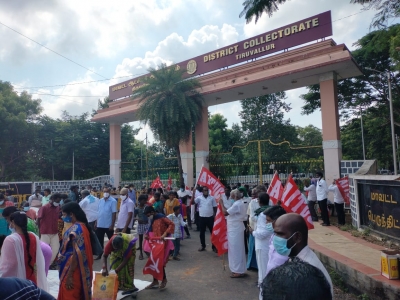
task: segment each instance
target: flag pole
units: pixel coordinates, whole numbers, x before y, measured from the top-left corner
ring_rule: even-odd
[[[200,176],[198,176],[196,180],[196,183],[193,190],[192,195],[192,199],[191,203],[195,202],[194,201],[195,193],[198,183],[199,179]],[[201,167],[199,175],[200,175],[201,171],[204,166],[204,164],[202,164],[202,167]]]

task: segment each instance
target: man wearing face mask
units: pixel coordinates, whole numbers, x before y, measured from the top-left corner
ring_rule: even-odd
[[[35,193],[31,195],[28,199],[29,205],[32,207],[38,207],[38,208],[42,206],[42,200],[43,196],[40,194],[41,190],[37,188],[35,191]]]
[[[132,184],[129,185],[128,197],[133,201],[134,205],[135,207],[136,205],[136,190],[134,189],[134,185]]]
[[[83,190],[81,193],[83,200],[79,202],[79,205],[85,213],[86,217],[87,217],[88,223],[92,230],[94,231],[94,226],[96,219],[97,221],[99,204],[99,199],[91,194],[89,190]]]
[[[321,270],[330,285],[332,296],[333,292],[332,281],[327,271],[316,255],[308,246],[308,227],[303,217],[295,213],[291,213],[280,216],[275,222],[274,227],[273,245],[275,249],[280,255],[299,258],[301,260],[308,263]]]
[[[267,230],[266,221],[266,216],[263,212],[269,208],[269,195],[264,192],[258,192],[258,200],[259,208],[254,211],[254,214],[256,218],[256,225],[254,229],[250,226],[250,234],[252,234],[255,240],[255,253],[257,262],[258,270],[258,284],[260,287],[263,280],[266,275],[266,269],[268,264],[269,248],[269,241],[272,235],[272,230]],[[272,229],[272,223],[268,226]]]
[[[120,232],[130,234],[133,223],[134,202],[128,197],[128,188],[122,188],[120,192],[121,204],[118,216],[117,227],[117,232]]]
[[[42,241],[50,246],[52,250],[52,256],[51,261],[53,262],[57,255],[59,248],[58,223],[60,208],[61,195],[58,193],[56,193],[51,196],[49,203],[41,207],[38,212],[37,223],[38,224],[41,241]]]
[[[116,218],[117,206],[117,202],[114,198],[110,196],[110,188],[104,186],[103,191],[103,197],[104,198],[100,199],[98,213],[98,217],[95,223],[94,228],[98,239],[100,243],[102,248],[104,249],[104,236],[106,233],[109,240],[114,235],[114,227]],[[101,259],[102,255],[100,255],[95,259],[97,260]]]

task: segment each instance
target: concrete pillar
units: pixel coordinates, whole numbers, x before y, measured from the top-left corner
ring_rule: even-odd
[[[182,143],[180,146],[181,158],[182,162],[182,166],[184,174],[185,184],[189,187],[190,187],[194,186],[193,177],[193,150],[192,139],[192,135],[190,135],[190,140],[186,143]]]
[[[340,139],[339,110],[338,112],[337,82],[336,73],[332,72],[320,76],[320,94],[321,104],[322,126],[323,143],[324,163],[324,169],[325,179],[328,185],[332,183],[334,179],[340,178],[340,162],[342,158],[342,147]],[[332,192],[331,194],[330,192],[329,199],[333,198]]]
[[[202,165],[209,169],[209,164],[207,160],[209,153],[209,147],[208,124],[208,107],[204,106],[202,113],[202,121],[196,126],[195,131],[195,142],[196,174],[196,179],[200,172]]]
[[[110,183],[114,186],[119,186],[121,179],[121,124],[110,124],[110,158],[109,162],[110,166]]]

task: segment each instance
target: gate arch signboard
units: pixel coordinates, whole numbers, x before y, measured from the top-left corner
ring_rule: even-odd
[[[176,64],[172,67],[186,70],[186,77],[197,76],[202,86],[202,93],[206,102],[203,111],[203,121],[196,126],[195,157],[193,157],[192,140],[181,146],[182,167],[187,175],[187,185],[193,185],[193,159],[196,158],[196,171],[199,172],[202,165],[208,166],[207,158],[209,153],[208,128],[208,106],[231,102],[238,100],[320,83],[325,178],[329,181],[340,176],[341,147],[337,99],[337,77],[344,79],[362,74],[344,43],[338,45],[331,39],[324,39],[332,35],[331,11],[327,11],[222,48],[201,55]],[[109,97],[111,101],[108,108],[98,110],[92,121],[110,123],[110,174],[118,185],[120,181],[121,147],[121,124],[138,120],[136,114],[140,101],[129,98],[142,83],[144,75],[109,87]]]
[[[330,11],[328,11],[268,32],[196,57],[174,65],[175,68],[186,69],[188,76],[200,75],[223,68],[241,63],[293,47],[313,41],[331,36],[332,34],[332,24]],[[147,75],[139,77],[109,87],[109,98],[112,100],[131,96],[133,91],[140,85],[140,78],[147,76]]]

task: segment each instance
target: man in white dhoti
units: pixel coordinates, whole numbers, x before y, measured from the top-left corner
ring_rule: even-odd
[[[254,211],[254,215],[256,218],[256,226],[254,230],[250,229],[250,231],[255,240],[255,252],[257,261],[258,269],[258,286],[260,286],[263,280],[266,275],[266,271],[268,263],[269,253],[269,242],[273,232],[268,230],[267,231],[266,216],[263,212],[269,208],[269,196],[266,192],[258,193],[258,200],[259,208]]]
[[[239,190],[236,189],[231,192],[231,197],[234,201],[233,205],[228,209],[221,205],[222,212],[227,218],[227,227],[228,249],[228,253],[229,267],[232,273],[230,278],[238,278],[243,277],[246,269],[246,260],[245,247],[243,241],[243,233],[245,228],[244,226],[243,219],[246,215],[247,210],[247,206],[242,201],[238,201],[241,197]]]

